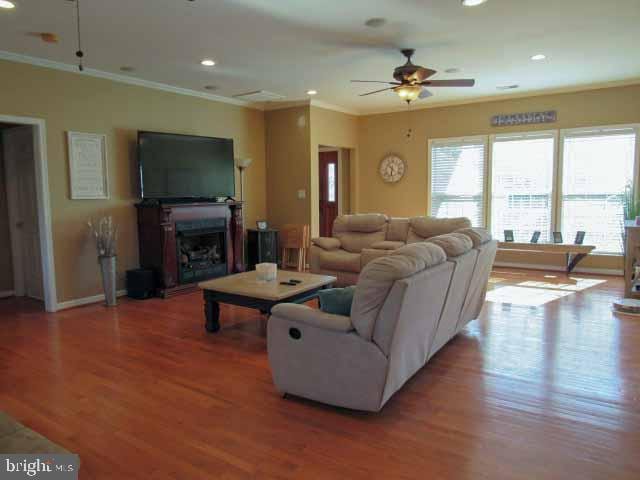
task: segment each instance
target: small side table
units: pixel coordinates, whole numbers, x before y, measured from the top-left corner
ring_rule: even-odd
[[[247,229],[247,270],[255,270],[255,265],[259,263],[269,262],[278,264],[278,231],[273,229],[260,230],[256,229]]]

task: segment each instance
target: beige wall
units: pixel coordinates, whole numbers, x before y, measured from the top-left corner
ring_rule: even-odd
[[[267,198],[270,223],[277,228],[288,223],[308,224],[310,208],[310,135],[309,106],[302,106],[270,111],[265,113],[266,123],[266,148],[268,161],[267,166]],[[298,190],[305,190],[307,196],[303,199],[299,199],[297,194]]]
[[[347,214],[351,213],[351,191],[352,187],[351,184],[352,180],[351,175],[351,164],[350,157],[355,150],[345,148],[340,149],[341,168],[339,181],[341,190],[342,214]]]
[[[311,224],[312,235],[316,236],[319,229],[319,149],[321,145],[349,149],[350,178],[352,182],[349,188],[348,198],[352,207],[353,188],[355,188],[353,170],[357,160],[358,130],[358,120],[355,116],[307,105],[269,111],[266,113],[266,146],[268,163],[267,188],[269,218],[272,224],[277,227],[287,223]],[[306,198],[300,200],[297,196],[298,190],[306,190]]]
[[[2,138],[0,130],[0,292],[13,290],[13,280],[12,261],[8,214],[3,153]]]
[[[46,121],[48,161],[58,302],[98,294],[101,289],[95,249],[88,236],[86,222],[91,217],[107,214],[113,215],[120,229],[118,248],[119,289],[124,287],[124,271],[138,266],[138,251],[136,217],[137,187],[135,145],[137,130],[149,130],[233,138],[236,156],[253,158],[254,162],[246,172],[245,191],[247,225],[253,224],[257,218],[266,218],[266,194],[265,129],[263,112],[222,103],[104,80],[86,76],[0,60],[0,75],[3,87],[0,91],[0,114],[42,118]],[[107,135],[108,162],[111,200],[69,200],[69,175],[65,136],[68,130],[86,132],[103,133]]]
[[[357,194],[358,212],[378,211],[397,216],[423,215],[427,213],[427,139],[498,133],[502,132],[556,129],[640,122],[640,85],[630,86],[524,98],[418,110],[407,112],[367,116],[360,119],[360,156]],[[490,116],[500,113],[511,113],[544,110],[558,110],[558,121],[553,124],[514,127],[492,128],[490,124]],[[379,163],[387,153],[398,153],[407,163],[408,169],[405,176],[399,184],[392,185],[382,182],[377,171]],[[561,259],[556,256],[523,255],[512,253],[498,257],[502,261],[521,263],[561,264]],[[603,268],[622,268],[622,260],[618,257],[587,258],[581,265]],[[413,139],[407,140],[406,133],[409,120],[413,131]]]
[[[320,145],[350,149],[350,168],[357,168],[358,160],[358,117],[340,112],[328,110],[313,106],[310,108],[311,124],[311,199],[311,228],[312,236],[317,236],[319,232],[319,149]],[[351,186],[350,200],[357,186],[354,182]],[[350,177],[354,178],[356,174],[355,169]]]

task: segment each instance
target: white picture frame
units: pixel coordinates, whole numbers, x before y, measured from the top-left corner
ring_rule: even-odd
[[[87,199],[110,199],[107,162],[106,135],[102,134],[87,133],[68,131],[67,135],[70,177],[70,194],[72,200]]]

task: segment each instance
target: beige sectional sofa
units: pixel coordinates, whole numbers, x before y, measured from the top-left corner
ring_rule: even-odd
[[[468,218],[453,218],[441,219],[432,217],[390,218],[382,214],[358,214],[354,215],[343,215],[336,218],[333,227],[333,237],[313,238],[310,253],[310,272],[337,276],[339,286],[356,284],[359,273],[366,264],[377,258],[388,255],[393,251],[407,244],[421,242],[432,237],[452,232],[458,229],[472,227]]]
[[[378,412],[394,393],[440,349],[470,321],[478,317],[484,302],[488,280],[498,245],[485,230],[469,228],[467,219],[411,219],[395,222],[382,215],[341,217],[335,230],[336,240],[322,239],[315,243],[315,270],[341,275],[344,282],[358,279],[350,316],[331,315],[305,305],[283,304],[274,307],[268,326],[268,352],[274,383],[279,391],[342,407]],[[366,260],[367,250],[386,250],[377,258]],[[385,244],[379,242],[400,242],[401,246]],[[401,242],[402,235],[411,242]]]

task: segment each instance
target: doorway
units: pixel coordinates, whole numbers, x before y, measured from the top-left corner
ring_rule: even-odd
[[[7,265],[0,274],[0,285],[3,289],[3,296],[26,297],[44,302],[44,308],[49,312],[57,311],[57,304],[53,263],[53,249],[46,154],[46,136],[44,120],[0,115],[0,195],[3,201],[0,207],[0,251],[0,264]]]
[[[333,223],[339,212],[339,150],[321,150],[319,153],[319,186],[320,192],[319,196],[320,220],[320,236],[327,237],[331,236]]]

